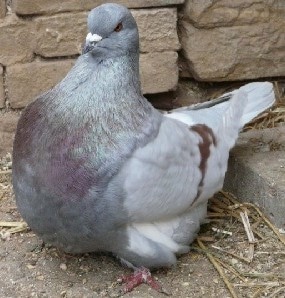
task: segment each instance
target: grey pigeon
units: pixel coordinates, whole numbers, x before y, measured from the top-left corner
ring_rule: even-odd
[[[176,255],[188,252],[190,243],[195,239],[201,223],[205,219],[208,199],[222,187],[227,166],[229,151],[234,145],[240,130],[246,123],[273,104],[274,96],[272,84],[268,82],[249,84],[225,95],[212,103],[178,109],[164,114],[155,109],[142,95],[139,76],[139,39],[137,25],[129,10],[123,6],[115,4],[104,4],[92,10],[88,17],[88,33],[82,54],[66,77],[55,87],[39,97],[25,109],[19,121],[14,143],[13,160],[13,184],[19,211],[29,225],[44,241],[70,253],[81,253],[97,251],[111,252],[133,268],[145,267],[150,268],[170,266],[176,263]]]

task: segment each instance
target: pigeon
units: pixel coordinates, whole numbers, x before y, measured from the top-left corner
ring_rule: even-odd
[[[222,188],[230,150],[234,145],[243,126],[257,115],[272,106],[275,100],[272,83],[268,82],[251,83],[224,95],[216,100],[199,105],[181,108],[163,113],[155,109],[142,94],[139,73],[139,35],[135,19],[127,8],[121,5],[109,3],[94,8],[88,15],[88,34],[81,54],[73,67],[63,80],[50,90],[36,98],[23,112],[18,123],[13,150],[13,184],[17,205],[21,215],[35,233],[45,241],[68,253],[108,252],[118,257],[126,265],[134,269],[134,274],[124,279],[126,283],[124,291],[130,291],[134,286],[144,281],[158,290],[162,289],[151,277],[149,269],[173,266],[180,254],[187,253],[206,216],[208,199]]]

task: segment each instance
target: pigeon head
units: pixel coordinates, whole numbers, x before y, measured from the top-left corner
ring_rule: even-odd
[[[90,11],[88,18],[88,28],[89,32],[87,35],[85,44],[83,50],[83,54],[90,53],[96,58],[103,59],[122,56],[132,53],[138,53],[139,47],[139,38],[137,26],[135,19],[127,8],[121,5],[110,3],[99,6]]]

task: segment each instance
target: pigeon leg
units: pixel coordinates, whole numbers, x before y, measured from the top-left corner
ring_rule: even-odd
[[[144,283],[148,284],[150,287],[159,292],[163,293],[168,294],[162,287],[152,276],[150,270],[144,267],[140,267],[135,269],[133,274],[126,276],[122,276],[120,279],[121,282],[125,284],[122,290],[123,294],[130,292],[136,287]]]

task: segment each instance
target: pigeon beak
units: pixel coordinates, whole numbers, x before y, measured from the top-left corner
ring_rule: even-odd
[[[93,50],[95,45],[93,45],[89,43],[85,43],[82,48],[82,54],[85,54]]]
[[[100,35],[94,34],[93,34],[89,32],[86,37],[86,41],[84,47],[83,45],[82,54],[85,54],[93,50],[96,44],[102,40],[102,37]]]

